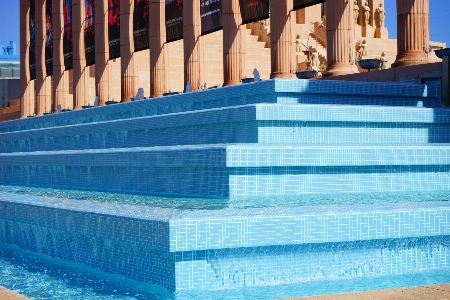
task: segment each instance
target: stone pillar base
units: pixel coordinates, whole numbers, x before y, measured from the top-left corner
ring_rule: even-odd
[[[292,73],[271,73],[270,78],[273,79],[280,79],[284,78],[285,79],[289,79],[296,78],[296,75]]]
[[[427,56],[425,52],[423,51],[408,51],[401,54],[397,55],[396,62],[392,64],[392,68],[407,66],[421,64],[428,63],[429,61]]]
[[[226,81],[228,82],[224,82],[222,86],[224,87],[227,86],[232,86],[236,85],[241,84],[241,81]]]
[[[374,33],[375,30],[374,29],[372,26],[366,26],[362,27],[362,36],[365,37],[373,38],[375,34]]]
[[[388,32],[387,28],[377,28],[375,29],[375,33],[374,37],[377,38],[384,39],[388,39]]]
[[[324,77],[328,77],[344,75],[348,74],[359,73],[357,66],[349,63],[335,63],[321,76]]]

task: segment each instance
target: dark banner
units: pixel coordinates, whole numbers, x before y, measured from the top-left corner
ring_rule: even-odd
[[[325,0],[294,0],[294,5],[293,10],[296,10],[321,3],[325,3],[327,1]]]
[[[170,42],[182,39],[183,37],[183,0],[166,0],[165,14],[166,24],[166,42]],[[188,0],[191,1],[193,0]]]
[[[30,20],[29,18],[30,40],[29,60],[30,78],[32,80],[36,79],[36,59],[35,44],[36,40],[35,31],[35,0],[30,0]]]
[[[134,5],[133,24],[134,45],[134,49],[136,52],[139,51],[144,50],[149,48],[148,32],[149,22],[149,0],[136,0]]]
[[[47,0],[46,3],[46,29],[45,50],[45,58],[46,72],[47,76],[49,76],[53,75],[53,34],[52,29],[53,31],[52,20],[52,1]]]
[[[114,59],[120,57],[120,0],[108,0],[109,5],[108,8],[108,26],[109,48],[109,59]]]
[[[66,70],[71,70],[73,67],[73,51],[72,28],[72,0],[63,0],[63,7],[64,27],[63,44],[64,62]]]
[[[222,17],[221,4],[221,0],[201,0],[200,4],[201,20],[201,35],[205,35],[222,29]],[[229,0],[224,0],[227,1]]]
[[[95,25],[94,27],[95,21],[95,0],[85,0],[85,25],[84,34],[85,48],[86,66],[89,66],[95,64]]]
[[[243,24],[245,24],[269,18],[269,0],[239,0],[240,5]]]

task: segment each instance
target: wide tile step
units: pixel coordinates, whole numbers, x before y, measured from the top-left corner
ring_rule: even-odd
[[[0,134],[0,153],[64,150],[98,149],[117,148],[228,143],[249,143],[276,144],[280,143],[305,144],[409,144],[450,143],[450,110],[445,109],[409,108],[394,108],[365,106],[307,105],[263,104],[254,104],[241,106],[162,115],[46,128]]]
[[[137,101],[56,114],[4,122],[0,122],[0,132],[7,132],[86,123],[133,118],[153,115],[241,105],[255,103],[273,103],[296,104],[300,103],[321,104],[370,105],[437,107],[438,92],[436,87],[419,84],[352,82],[286,79],[280,80],[266,80],[254,83],[184,94],[152,99],[148,101]]]
[[[421,145],[359,145],[349,146],[294,145],[290,144],[278,145],[236,145],[157,147],[71,151],[55,151],[24,153],[0,154],[0,181],[5,184],[68,187],[89,189],[131,191],[177,195],[194,195],[236,198],[237,197],[341,193],[421,191],[450,191],[450,145],[425,146]]]
[[[300,283],[310,289],[309,282],[316,286],[333,278],[341,278],[339,282],[347,284],[353,279],[360,280],[363,275],[365,284],[371,278],[378,280],[384,276],[415,273],[419,275],[426,270],[441,270],[444,277],[450,265],[448,254],[450,209],[441,202],[315,207],[201,210],[164,209],[141,205],[137,206],[60,198],[41,197],[3,193],[0,196],[0,242],[18,246],[25,250],[50,255],[54,258],[82,265],[150,284],[156,284],[170,291],[188,291],[191,295],[196,289],[205,297],[205,288],[209,289],[211,300],[217,296],[217,291],[226,288],[227,295],[232,295],[233,289],[238,289],[237,298],[242,297],[242,288],[271,286],[279,289],[287,284]],[[116,263],[104,264],[104,257],[113,257]],[[201,269],[201,273],[192,272],[192,268]],[[291,274],[288,278],[273,274]],[[178,295],[172,299],[187,299]]]

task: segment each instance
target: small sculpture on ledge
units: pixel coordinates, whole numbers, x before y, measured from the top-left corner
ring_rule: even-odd
[[[301,49],[301,41],[300,36],[301,35],[297,34],[296,39],[296,53],[302,52]]]
[[[319,55],[316,49],[313,49],[310,53],[310,64],[313,69],[318,68],[320,64],[320,61],[318,55]]]
[[[368,56],[368,54],[366,40],[361,41],[363,42],[359,41],[356,43],[356,47],[357,55],[358,60],[362,60],[363,58]]]

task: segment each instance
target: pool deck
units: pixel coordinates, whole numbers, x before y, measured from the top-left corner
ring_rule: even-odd
[[[26,297],[15,292],[7,289],[1,286],[0,287],[0,300],[26,300],[31,298]]]
[[[377,290],[360,292],[326,295],[314,296],[297,298],[285,299],[286,300],[298,300],[302,299],[309,300],[351,300],[355,299],[362,300],[375,300],[373,299],[398,300],[422,299],[433,300],[439,300],[450,299],[450,284],[441,284],[437,285],[433,285],[415,287],[388,289],[384,290]],[[0,286],[0,300],[23,300],[30,299]]]
[[[372,300],[376,299],[391,300],[408,300],[415,299],[438,300],[450,299],[450,284],[438,284],[440,285],[435,285],[412,287],[368,291],[326,295],[313,296],[287,299],[283,300],[332,300],[351,300],[355,299],[362,300]]]

